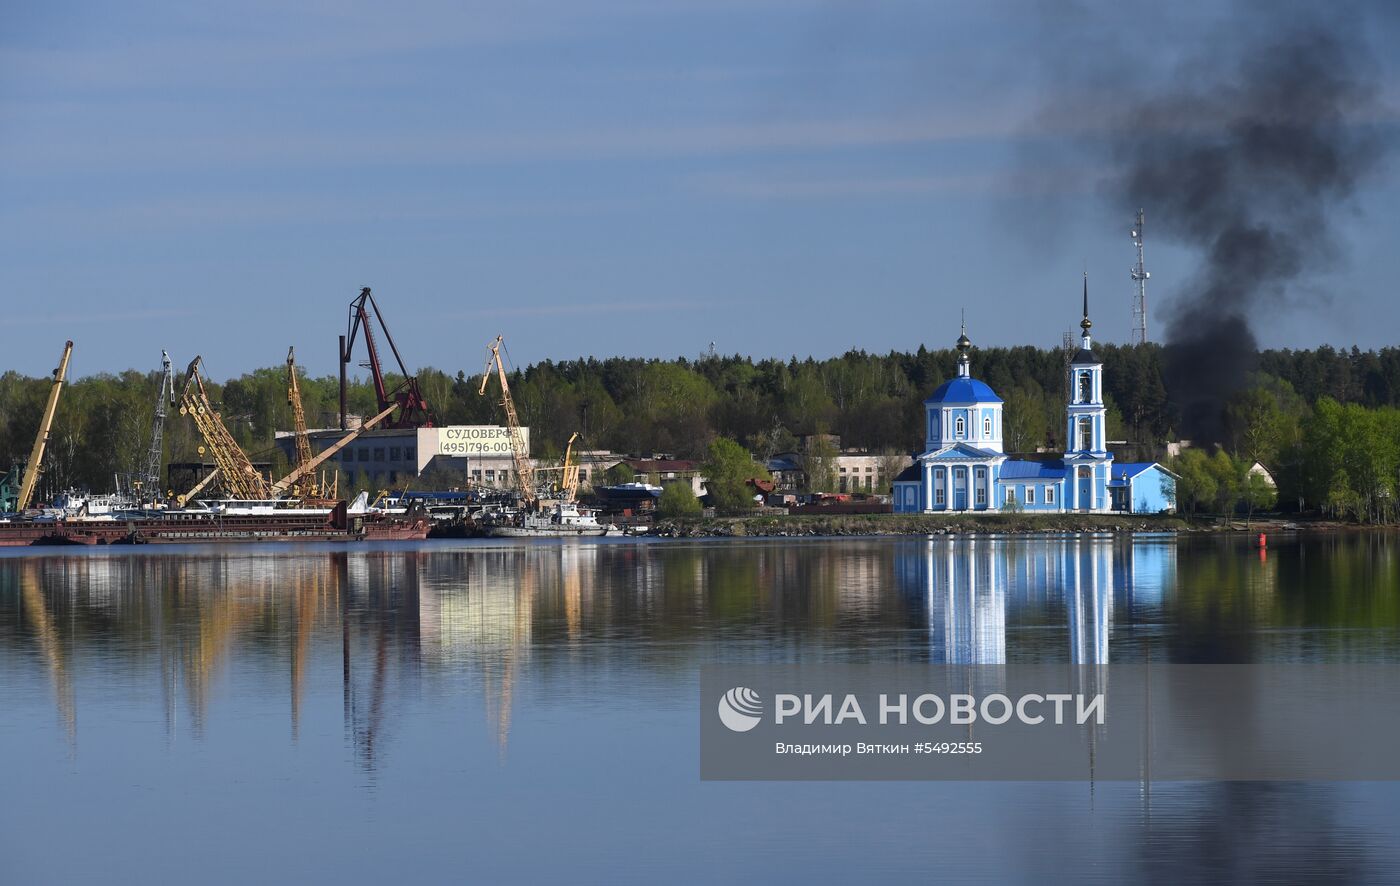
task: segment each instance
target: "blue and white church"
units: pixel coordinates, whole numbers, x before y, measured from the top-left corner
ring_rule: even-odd
[[[940,385],[924,403],[926,440],[923,453],[893,483],[894,510],[898,513],[932,513],[1018,510],[1027,512],[1158,513],[1174,510],[1176,477],[1157,463],[1116,463],[1107,443],[1102,362],[1092,349],[1086,278],[1081,343],[1068,365],[1070,394],[1066,409],[1066,450],[1061,457],[1045,460],[1009,459],[1003,448],[1003,402],[988,385],[970,375],[969,340],[964,329],[957,341],[957,376]]]

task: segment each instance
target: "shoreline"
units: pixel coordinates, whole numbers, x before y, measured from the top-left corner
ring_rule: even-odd
[[[962,534],[1125,533],[1157,532],[1172,533],[1247,533],[1309,530],[1316,531],[1345,531],[1354,527],[1336,522],[1284,520],[1276,517],[1255,518],[1246,526],[1245,522],[1192,522],[1178,515],[1061,514],[1049,515],[975,514],[941,515],[899,514],[809,515],[720,517],[683,520],[658,520],[649,536],[663,538],[906,536]]]

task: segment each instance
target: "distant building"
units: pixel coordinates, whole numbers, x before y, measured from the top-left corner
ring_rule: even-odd
[[[913,459],[907,456],[890,456],[854,450],[848,450],[839,454],[835,460],[837,491],[843,493],[875,493],[888,490],[893,479],[886,474],[893,464],[897,476]]]
[[[702,473],[703,462],[693,460],[662,458],[628,458],[620,461],[635,473],[638,481],[660,486],[664,486],[679,482],[688,484],[697,498],[706,494],[705,482]]]
[[[805,472],[801,456],[794,452],[785,452],[773,456],[767,460],[765,466],[773,478],[777,488],[785,490],[798,490],[805,486]]]
[[[988,385],[970,376],[969,342],[964,330],[957,342],[959,352],[957,376],[938,387],[925,402],[926,444],[914,467],[901,473],[894,483],[894,511],[916,513],[1018,510],[1031,512],[1150,513],[1174,510],[1175,476],[1155,462],[1115,464],[1106,442],[1106,407],[1103,400],[1103,364],[1092,348],[1085,282],[1081,346],[1070,360],[1070,399],[1066,406],[1066,450],[1060,458],[1042,461],[1010,460],[1003,450],[1002,401]]]
[[[434,428],[372,429],[363,433],[324,463],[323,470],[339,470],[342,484],[394,488],[406,484],[434,467],[464,471],[473,485],[503,488],[510,485],[513,464],[507,428],[495,426],[451,426]],[[318,454],[340,441],[348,432],[338,429],[317,429],[308,432],[312,452]],[[291,462],[295,456],[295,437],[291,431],[278,431],[274,443]],[[529,429],[523,428],[524,443],[528,454]]]
[[[863,450],[848,449],[840,452],[831,459],[836,485],[835,491],[842,493],[875,493],[887,490],[893,478],[887,475],[893,470],[896,475],[913,460],[907,455],[874,454]],[[765,464],[779,489],[800,490],[809,487],[804,454],[796,452],[784,452],[773,456]],[[827,437],[838,442],[839,438]]]

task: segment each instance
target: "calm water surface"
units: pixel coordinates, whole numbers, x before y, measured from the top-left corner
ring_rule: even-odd
[[[0,883],[499,882],[1068,882],[1396,882],[1400,875],[1400,785],[945,783],[701,783],[698,778],[697,669],[717,661],[1133,662],[1400,661],[1400,543],[1390,533],[1273,539],[1265,556],[1244,539],[1094,538],[564,543],[460,542],[371,547],[164,548],[0,555]]]

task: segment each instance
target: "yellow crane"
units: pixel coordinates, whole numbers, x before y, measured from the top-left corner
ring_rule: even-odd
[[[295,467],[300,467],[311,461],[312,454],[308,431],[300,389],[293,347],[289,347],[286,363],[287,367],[287,398],[293,414],[295,445]]]
[[[498,335],[494,342],[488,345],[489,353],[478,393],[484,397],[494,367],[499,378],[502,396],[501,404],[505,413],[517,486],[523,502],[527,505],[534,505],[537,501],[537,495],[534,488],[533,469],[526,454],[523,434],[509,389],[506,371],[500,353],[504,336]]]
[[[53,373],[54,380],[46,404],[38,431],[25,471],[15,510],[22,513],[30,503],[37,480],[42,468],[42,461],[46,448],[59,397],[64,381],[74,342],[70,340],[65,343],[64,350],[59,364]]]
[[[572,502],[576,499],[579,483],[580,465],[573,458],[573,447],[580,434],[575,431],[568,440],[563,461],[561,481],[559,487],[562,499],[567,502]]]
[[[186,383],[181,396],[180,414],[191,416],[202,437],[229,494],[236,499],[263,500],[272,498],[266,478],[258,472],[226,427],[209,399],[199,369],[203,358],[196,356],[187,369]],[[205,447],[200,447],[202,455]]]
[[[300,388],[299,377],[295,361],[294,348],[289,347],[287,358],[287,398],[293,414],[295,454],[294,468],[301,468],[313,460],[313,456]],[[335,490],[332,485],[338,489],[338,480],[333,484],[327,484],[323,475],[318,481],[313,480],[305,485],[298,483],[298,493],[304,497],[315,498],[335,498]]]
[[[351,431],[338,441],[315,456],[309,461],[299,466],[286,476],[272,484],[270,488],[271,495],[275,497],[283,494],[303,477],[309,474],[355,439],[363,432],[369,430],[385,419],[399,407],[395,402],[378,414],[365,421],[357,428]]]

